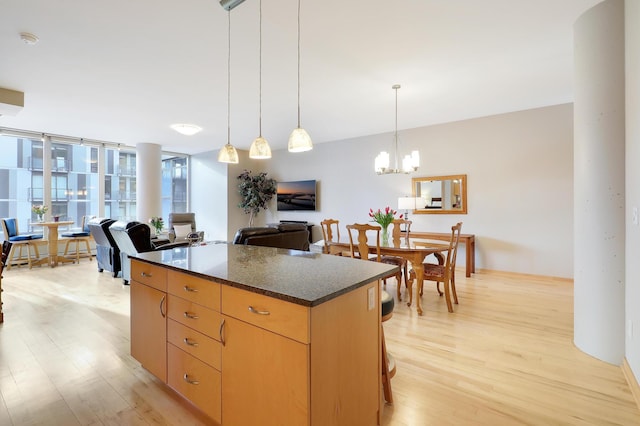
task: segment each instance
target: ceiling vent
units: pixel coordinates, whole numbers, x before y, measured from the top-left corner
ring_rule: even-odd
[[[0,115],[16,115],[23,109],[24,105],[24,94],[25,93],[8,89],[0,88]]]

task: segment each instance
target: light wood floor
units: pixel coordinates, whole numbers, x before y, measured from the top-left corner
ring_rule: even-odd
[[[438,297],[432,284],[426,287],[423,302],[425,313],[422,317],[402,303],[396,305],[393,318],[385,323],[386,344],[397,360],[397,375],[391,380],[396,403],[384,406],[383,425],[640,425],[640,412],[635,405],[620,368],[595,360],[576,349],[572,342],[572,283],[565,281],[526,276],[480,272],[468,279],[460,272],[457,277],[460,302],[454,314],[448,314],[443,298]],[[56,268],[16,268],[5,272],[3,281],[5,321],[0,327],[0,425],[198,425],[206,422],[170,390],[144,370],[129,356],[129,289],[118,279],[97,272],[95,262],[84,260],[78,265],[66,265]],[[387,290],[395,294],[395,284],[390,279]]]

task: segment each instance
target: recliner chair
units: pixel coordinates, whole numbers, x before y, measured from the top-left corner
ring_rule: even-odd
[[[104,269],[110,272],[115,279],[121,272],[120,251],[108,227],[116,221],[114,219],[104,218],[92,218],[88,224],[89,232],[94,239],[96,244],[96,256],[98,271],[102,273]]]
[[[122,276],[125,285],[128,284],[131,278],[130,261],[129,256],[152,251],[170,249],[175,247],[190,246],[189,241],[183,241],[156,246],[151,240],[151,231],[148,225],[137,221],[116,221],[108,227],[120,251],[120,257]]]

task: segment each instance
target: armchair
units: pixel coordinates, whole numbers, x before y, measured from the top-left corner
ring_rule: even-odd
[[[108,227],[120,251],[120,260],[123,280],[125,285],[129,283],[130,279],[130,261],[129,257],[141,253],[157,250],[162,250],[191,245],[188,240],[156,246],[151,240],[151,232],[148,225],[137,221],[116,221]]]
[[[169,230],[168,236],[170,242],[181,241],[185,241],[190,233],[197,233],[200,240],[204,238],[204,231],[197,231],[194,213],[169,213],[169,222],[168,226]]]
[[[115,279],[121,272],[120,251],[108,227],[116,221],[114,219],[104,218],[93,218],[88,223],[89,232],[95,241],[96,245],[96,256],[98,271],[102,273],[104,269],[110,272]]]

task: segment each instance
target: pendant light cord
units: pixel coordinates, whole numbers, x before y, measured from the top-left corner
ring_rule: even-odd
[[[300,18],[301,0],[298,0],[298,7],[297,26],[298,24],[297,31],[297,56],[298,60],[297,69],[297,89],[298,97],[297,95],[298,111],[298,128],[301,128],[300,111]]]
[[[231,70],[231,12],[229,9],[228,14],[228,72],[228,92],[227,103],[228,109],[227,107],[228,113],[228,144],[230,144],[230,108],[231,104],[230,100],[231,82],[231,76],[230,78]]]
[[[259,137],[262,138],[262,0],[260,0],[259,3]]]
[[[398,170],[398,89],[401,87],[398,85],[394,85],[393,87],[395,91],[395,131],[394,135],[395,145],[395,169]]]

